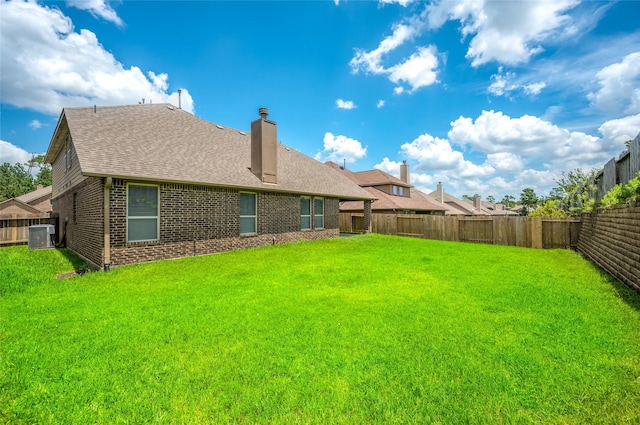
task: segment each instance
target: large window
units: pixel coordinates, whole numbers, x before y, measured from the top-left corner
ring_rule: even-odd
[[[257,197],[255,193],[240,193],[240,234],[253,234],[257,233],[257,225],[256,221],[257,217]]]
[[[159,186],[147,185],[129,184],[127,187],[127,242],[134,242],[151,241],[159,239]]]
[[[313,201],[314,209],[313,207],[314,223],[314,229],[322,229],[324,226],[324,198],[314,198]]]
[[[311,229],[311,198],[303,196],[299,199],[301,199],[300,213],[301,219],[301,230],[307,230]]]

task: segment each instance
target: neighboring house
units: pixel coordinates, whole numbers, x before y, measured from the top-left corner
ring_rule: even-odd
[[[367,191],[371,196],[378,199],[371,205],[372,213],[387,214],[420,214],[443,215],[445,208],[419,195],[417,190],[410,185],[409,165],[405,161],[401,166],[401,178],[399,179],[383,171],[377,169],[358,172],[353,172],[332,162],[325,162],[328,166],[340,172]],[[364,203],[360,201],[347,201],[340,204],[340,212],[362,213],[364,209]]]
[[[52,209],[51,200],[52,186],[43,187],[39,184],[36,190],[23,195],[0,202],[0,218],[41,218],[48,217]]]
[[[268,109],[260,108],[260,117],[251,123],[251,134],[208,122],[169,104],[145,104],[128,106],[63,109],[45,158],[52,166],[53,196],[53,212],[59,216],[60,226],[58,236],[64,238],[68,247],[101,268],[152,260],[196,255],[303,239],[320,239],[339,235],[338,203],[348,200],[364,201],[366,216],[370,214],[370,203],[375,198],[343,175],[277,141],[277,124],[267,119]]]
[[[475,196],[473,201],[458,198],[445,192],[443,185],[440,181],[435,191],[425,195],[427,199],[431,200],[437,204],[441,205],[446,208],[445,215],[516,215],[518,214],[507,209],[504,205],[482,202],[480,196]]]

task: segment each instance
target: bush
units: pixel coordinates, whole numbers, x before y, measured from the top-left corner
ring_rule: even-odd
[[[625,203],[627,199],[640,195],[640,172],[631,180],[625,184],[618,184],[603,196],[602,203],[602,207],[611,207],[616,205],[620,205]]]
[[[568,217],[570,214],[566,211],[560,208],[560,200],[547,200],[544,204],[529,214],[530,217],[542,217],[561,218]]]

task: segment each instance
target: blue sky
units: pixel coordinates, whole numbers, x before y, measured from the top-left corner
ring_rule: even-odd
[[[570,0],[538,1],[347,1],[215,2],[69,0],[65,2],[0,2],[0,162],[26,161],[32,153],[45,153],[62,107],[131,104],[142,101],[178,103],[177,89],[182,89],[182,107],[208,121],[247,131],[260,106],[268,106],[282,142],[317,159],[344,162],[354,171],[379,168],[398,176],[401,161],[409,162],[414,186],[432,191],[440,180],[448,193],[518,197],[526,186],[545,196],[563,171],[601,166],[624,149],[624,142],[640,132],[640,1],[605,2]]]

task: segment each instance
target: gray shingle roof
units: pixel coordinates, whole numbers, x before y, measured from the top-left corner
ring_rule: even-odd
[[[337,197],[344,199],[372,199],[371,195],[344,176],[321,163],[280,143],[278,145],[278,185],[262,183],[250,170],[251,162],[251,134],[212,123],[167,104],[137,105],[109,107],[87,108],[64,108],[60,122],[66,120],[83,175],[106,176],[143,180],[177,182],[280,192],[287,192]],[[55,134],[46,159],[51,162],[57,153],[52,151],[60,137]],[[252,118],[257,119],[257,115],[246,120],[248,126]],[[59,122],[57,131],[64,127]]]

